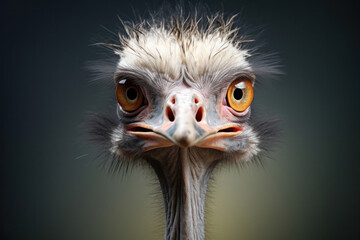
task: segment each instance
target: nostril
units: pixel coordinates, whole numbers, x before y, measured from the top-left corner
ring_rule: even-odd
[[[175,97],[173,97],[171,101],[172,104],[175,104],[176,102]]]
[[[199,103],[199,101],[197,97],[195,97],[194,100],[195,104]]]
[[[203,109],[204,108],[200,107],[197,112],[195,117],[197,122],[200,122],[202,120],[203,116]]]
[[[170,107],[167,107],[166,110],[166,116],[168,117],[169,121],[173,122],[175,119],[173,112]]]

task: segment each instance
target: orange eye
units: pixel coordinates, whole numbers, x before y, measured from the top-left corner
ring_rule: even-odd
[[[228,89],[227,94],[227,101],[230,107],[239,112],[245,111],[250,105],[253,99],[254,92],[253,89],[252,84],[249,80],[245,79],[238,79],[233,82]]]
[[[139,86],[131,83],[132,82],[125,79],[119,81],[116,88],[116,95],[118,103],[119,103],[124,111],[131,112],[136,110],[140,107],[141,107],[144,101],[144,97],[142,92]]]

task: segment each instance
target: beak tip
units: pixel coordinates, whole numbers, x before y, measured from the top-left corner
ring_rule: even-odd
[[[194,139],[190,138],[188,135],[184,135],[182,136],[177,137],[179,138],[175,138],[175,141],[177,145],[183,148],[185,148],[193,146],[194,142]]]

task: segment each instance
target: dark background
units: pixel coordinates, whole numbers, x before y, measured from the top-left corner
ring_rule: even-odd
[[[112,97],[113,92],[98,84],[91,83],[91,73],[85,69],[86,61],[98,59],[99,48],[89,46],[97,39],[111,35],[105,28],[116,31],[120,25],[117,16],[127,19],[132,18],[133,9],[143,14],[148,7],[155,9],[162,1],[71,1],[4,1],[0,2],[1,22],[1,115],[0,119],[1,143],[1,196],[1,239],[161,239],[163,235],[163,217],[160,198],[152,196],[156,190],[154,178],[150,170],[137,168],[129,175],[110,175],[99,168],[94,147],[86,142],[81,125],[85,120],[87,111],[106,108],[106,97]],[[217,173],[207,206],[207,239],[360,239],[359,86],[359,5],[346,1],[249,1],[206,1],[212,9],[222,9],[231,13],[241,12],[246,22],[254,26],[266,26],[262,36],[267,42],[266,48],[279,52],[285,75],[257,90],[254,103],[268,115],[278,115],[282,120],[283,135],[279,146],[262,168],[252,166],[239,170],[228,168]]]

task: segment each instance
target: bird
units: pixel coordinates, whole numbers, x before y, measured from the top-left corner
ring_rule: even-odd
[[[237,25],[237,14],[228,16],[221,12],[210,13],[197,9],[187,12],[181,7],[166,14],[153,14],[148,19],[135,21],[122,21],[123,32],[119,33],[118,43],[98,43],[112,51],[116,58],[116,63],[111,71],[114,93],[112,97],[114,103],[110,113],[92,113],[89,122],[89,132],[110,156],[110,167],[116,169],[140,162],[149,166],[153,169],[161,188],[165,213],[165,240],[205,239],[205,202],[209,181],[215,168],[224,165],[236,166],[254,162],[261,163],[262,157],[271,150],[279,131],[277,121],[271,118],[265,119],[254,111],[252,105],[258,81],[266,81],[279,73],[277,61],[271,53],[260,53],[255,41]],[[96,69],[101,72],[101,66]]]

